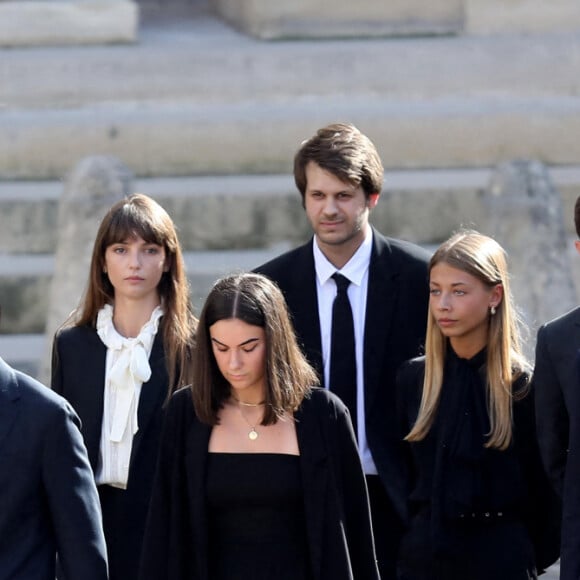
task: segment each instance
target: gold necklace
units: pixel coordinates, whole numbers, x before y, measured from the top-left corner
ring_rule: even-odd
[[[248,433],[248,438],[253,441],[254,441],[258,438],[259,434],[256,430],[256,424],[252,425],[244,414],[242,410],[242,409],[241,405],[239,408],[241,416],[250,428],[250,430]],[[246,404],[246,406],[253,406],[257,407],[261,405],[259,404]]]
[[[264,401],[257,403],[250,403],[242,401],[232,396],[232,399],[239,405],[247,407],[257,407],[262,406],[266,404],[265,401]]]

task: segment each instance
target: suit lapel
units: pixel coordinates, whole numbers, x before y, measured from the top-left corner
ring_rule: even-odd
[[[373,228],[373,246],[370,259],[364,337],[364,362],[365,406],[368,410],[374,403],[373,397],[376,392],[375,386],[379,381],[384,353],[381,347],[386,343],[386,338],[389,334],[397,290],[396,278],[398,274],[390,257],[390,249],[387,241]]]
[[[295,270],[292,274],[293,283],[286,296],[290,310],[293,314],[293,320],[299,340],[310,363],[315,367],[321,378],[323,378],[322,349],[319,317],[315,267],[311,241],[300,248]]]
[[[103,416],[106,361],[106,348],[94,330],[90,329],[87,335],[89,341],[83,344],[79,340],[79,352],[73,352],[70,356],[78,356],[83,362],[82,376],[86,378],[86,383],[81,385],[71,385],[71,392],[65,392],[64,395],[71,403],[81,418],[82,423],[81,428],[92,468],[96,471],[98,463]]]
[[[308,412],[309,407],[312,411],[313,402],[306,399],[295,415],[297,436],[300,453],[300,459],[304,497],[305,516],[307,527],[308,541],[314,574],[314,578],[319,578],[322,564],[322,547],[324,543],[324,527],[328,480],[328,459],[324,437],[315,413]]]
[[[20,408],[18,404],[20,397],[19,389],[15,374],[9,366],[0,358],[0,448],[2,448],[5,437],[6,438],[17,419]]]
[[[168,378],[164,356],[163,339],[161,332],[158,332],[155,337],[150,357],[151,376],[148,382],[143,384],[142,387],[138,405],[138,421],[139,429],[133,441],[132,458],[137,453],[145,432],[149,423],[163,403],[163,401],[167,394],[168,386]]]

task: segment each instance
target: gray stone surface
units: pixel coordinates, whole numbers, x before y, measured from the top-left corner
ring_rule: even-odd
[[[0,5],[0,46],[14,47],[19,46],[76,44],[132,42],[136,40],[138,21],[138,5],[132,0],[1,0]]]
[[[413,34],[424,34],[428,35],[460,33],[463,25],[464,0],[436,0],[426,3],[422,0],[391,0],[387,2],[378,2],[374,0],[359,0],[355,2],[336,2],[332,0],[287,0],[283,2],[273,2],[269,0],[210,0],[214,10],[234,26],[261,39],[300,38],[399,36]]]
[[[555,33],[580,31],[580,3],[576,0],[551,0],[547,2],[543,0],[465,0],[465,21],[464,34],[533,34],[550,32]]]
[[[178,228],[184,250],[267,247],[282,240],[298,243],[310,234],[291,175],[267,175],[200,176],[135,179],[134,189],[153,197],[168,209]],[[490,168],[473,169],[406,170],[386,171],[383,196],[371,217],[378,228],[396,236],[422,243],[435,243],[445,238],[452,229],[478,220],[482,210],[480,195],[487,185],[492,172]],[[58,202],[64,185],[60,181],[0,181],[0,279],[10,273],[13,268],[34,272],[28,265],[27,256],[33,254],[53,254],[56,247]],[[565,216],[571,216],[575,200],[580,194],[580,166],[562,167],[553,166],[549,168],[553,182],[562,196]],[[240,207],[255,210],[262,218],[253,222],[254,228],[250,229],[239,217]],[[567,233],[574,233],[572,218],[565,221]],[[229,229],[224,232],[217,227],[226,222]],[[12,255],[22,256],[22,260],[7,260]]]
[[[97,151],[118,156],[139,176],[259,173],[287,173],[297,144],[321,124],[339,119],[354,121],[377,142],[387,168],[447,168],[488,167],[511,157],[539,158],[551,165],[580,164],[579,124],[580,36],[576,34],[486,37],[305,41],[267,43],[239,34],[213,17],[184,17],[172,21],[144,22],[138,45],[55,47],[3,50],[0,59],[0,109],[0,179],[59,179],[77,159]]]
[[[532,343],[538,326],[575,306],[578,301],[569,257],[568,240],[565,223],[572,217],[563,215],[561,196],[554,186],[546,167],[537,161],[518,160],[501,164],[493,175],[488,189],[482,199],[487,212],[487,220],[482,221],[483,231],[493,236],[508,252],[515,299],[531,332],[527,342],[527,355],[533,357]]]
[[[102,218],[111,205],[132,192],[132,174],[118,159],[104,156],[94,156],[82,159],[70,174],[66,182],[64,191],[60,199],[58,213],[58,238],[46,320],[46,336],[51,337],[79,303],[85,288],[88,277],[91,254],[98,227]],[[49,359],[47,355],[44,368],[49,369]]]

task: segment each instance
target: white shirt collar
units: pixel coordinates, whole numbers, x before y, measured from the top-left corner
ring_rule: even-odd
[[[363,241],[349,261],[339,270],[329,261],[320,249],[316,240],[316,235],[313,239],[313,252],[316,275],[320,286],[324,285],[331,277],[337,271],[349,279],[351,283],[360,286],[370,263],[370,259],[372,250],[372,228],[369,226]]]

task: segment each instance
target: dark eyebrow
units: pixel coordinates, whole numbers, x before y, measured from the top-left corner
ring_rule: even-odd
[[[254,342],[258,341],[260,339],[257,337],[255,338],[251,338],[245,341],[238,345],[236,346],[241,347],[242,347]],[[215,343],[226,348],[229,348],[229,346],[212,337],[211,340]]]

